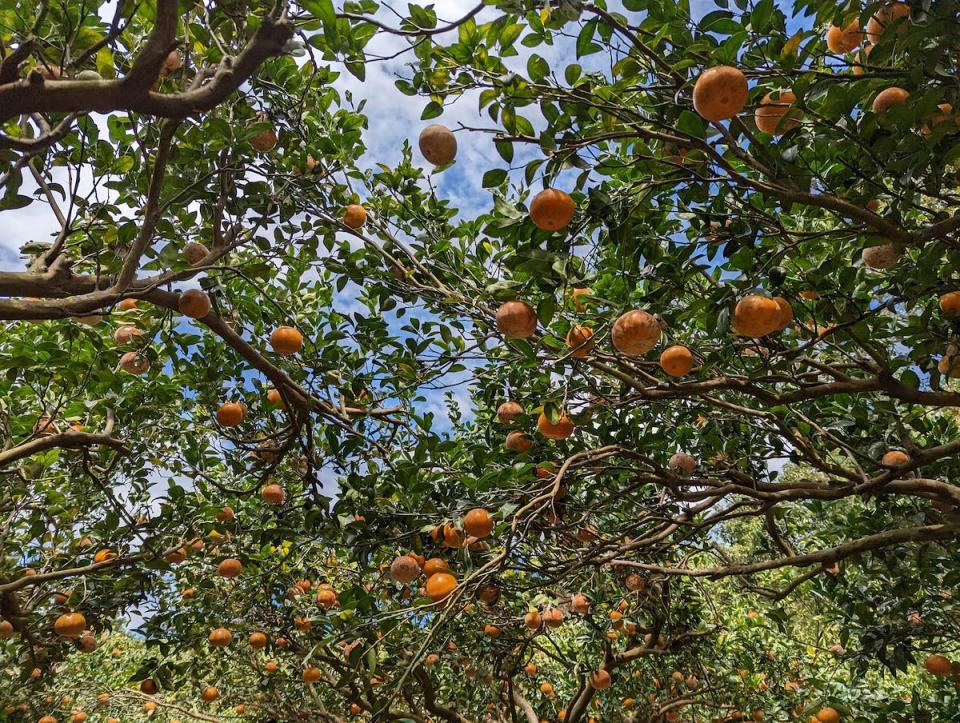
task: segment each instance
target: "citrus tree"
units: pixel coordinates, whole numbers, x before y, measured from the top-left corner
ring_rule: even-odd
[[[457,9],[324,0],[249,2],[0,0],[0,205],[22,258],[0,269],[0,472],[1,715],[35,721],[177,719],[490,721],[945,720],[960,707],[957,689],[958,463],[958,234],[957,3],[726,2],[705,10],[671,2],[491,2]],[[383,62],[396,70],[392,107],[418,111],[396,162],[384,163],[366,145],[404,119],[366,113],[368,73]]]

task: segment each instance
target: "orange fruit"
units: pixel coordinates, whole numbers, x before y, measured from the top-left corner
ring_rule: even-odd
[[[138,303],[136,299],[131,299],[127,298],[120,301],[117,306],[118,310],[123,311],[128,311],[134,309],[138,307]]]
[[[185,548],[177,548],[166,552],[164,556],[165,561],[172,565],[179,564],[185,561],[187,554]]]
[[[539,687],[540,692],[548,696],[553,694],[553,687],[551,683],[547,682],[542,682]]]
[[[687,347],[680,345],[672,345],[662,352],[660,358],[660,366],[666,374],[677,377],[687,375],[693,367],[693,355]]]
[[[190,318],[199,319],[204,317],[211,311],[211,304],[209,296],[204,292],[198,289],[189,289],[180,295],[178,302],[178,310],[184,315]]]
[[[535,663],[531,662],[524,666],[524,672],[530,675],[535,675],[537,671],[537,667]]]
[[[546,231],[557,231],[567,227],[573,218],[575,210],[575,203],[570,195],[557,189],[547,188],[536,195],[531,202],[529,211],[531,220],[537,228]]]
[[[366,223],[367,213],[363,206],[358,204],[350,204],[347,207],[342,220],[345,225],[353,229],[357,229],[361,227]]]
[[[216,411],[216,418],[219,424],[224,427],[232,427],[238,425],[244,420],[246,413],[246,406],[241,402],[226,402]]]
[[[944,316],[950,319],[960,317],[960,291],[954,291],[942,295],[939,300],[939,306]]]
[[[440,124],[431,124],[422,129],[419,138],[419,147],[424,157],[435,166],[442,166],[451,162],[455,159],[457,151],[457,141],[453,132],[445,126]]]
[[[575,612],[581,615],[587,615],[589,612],[589,599],[581,593],[573,594],[571,601],[571,609]]]
[[[543,621],[549,628],[557,628],[562,625],[564,618],[563,612],[558,608],[548,608],[542,615]]]
[[[585,325],[574,324],[569,330],[566,336],[565,341],[572,357],[580,359],[586,358],[594,346],[592,329]]]
[[[542,624],[542,618],[539,612],[534,610],[527,613],[524,617],[524,625],[528,628],[534,630],[539,629]]]
[[[189,242],[184,246],[183,251],[184,257],[190,265],[196,265],[203,261],[209,254],[209,250],[204,244],[196,242]]]
[[[763,96],[755,112],[755,122],[759,130],[775,136],[784,134],[799,126],[800,111],[791,111],[791,107],[796,101],[796,96],[792,91],[784,90],[779,92],[777,98],[773,98],[774,93],[768,93]]]
[[[400,555],[393,560],[390,566],[390,574],[392,578],[398,582],[405,584],[414,581],[420,574],[420,568],[415,559],[408,555]]]
[[[615,348],[621,353],[632,356],[643,354],[651,350],[659,341],[661,334],[661,329],[657,319],[646,311],[638,310],[632,310],[623,314],[615,321],[611,330],[611,340]]]
[[[122,346],[128,346],[140,339],[143,335],[143,331],[134,326],[129,325],[123,326],[116,329],[113,335],[115,343]]]
[[[321,679],[322,675],[322,671],[316,667],[308,667],[303,671],[302,678],[305,683],[313,683]]]
[[[508,401],[501,404],[497,410],[497,417],[499,422],[503,424],[508,424],[514,422],[518,416],[522,415],[524,411],[521,405],[514,401]],[[960,307],[960,300],[958,300],[958,307]],[[960,292],[957,292],[959,298]]]
[[[858,19],[855,19],[843,28],[832,25],[828,30],[825,37],[828,48],[832,53],[841,54],[851,52],[859,46],[861,41],[861,35]]]
[[[109,549],[101,549],[96,552],[94,556],[94,562],[97,563],[105,562],[112,559],[116,558],[117,554]]]
[[[505,442],[506,449],[518,453],[524,453],[529,452],[532,447],[532,441],[524,432],[518,431],[512,431],[507,436]]]
[[[303,335],[295,328],[288,326],[280,326],[271,333],[269,342],[274,352],[280,355],[291,355],[300,351],[303,345]]]
[[[272,127],[258,132],[249,138],[251,144],[258,152],[265,152],[269,151],[275,147],[278,141],[278,137],[275,129]],[[266,118],[261,114],[258,118],[258,122],[262,123],[266,122]]]
[[[149,370],[150,364],[148,359],[145,355],[132,351],[123,354],[120,359],[118,365],[120,369],[128,373],[136,376],[140,376],[144,374]]]
[[[283,504],[285,497],[284,489],[279,484],[269,484],[262,489],[261,496],[265,501],[271,504],[278,505]]]
[[[578,298],[582,296],[589,296],[592,292],[590,288],[580,287],[571,289],[569,296],[576,311],[583,312],[586,306],[585,301]]]
[[[428,578],[439,572],[449,572],[450,569],[446,561],[441,558],[434,557],[426,560],[422,568],[424,575]]]
[[[537,325],[537,317],[533,307],[523,301],[516,300],[506,302],[498,308],[495,319],[498,330],[508,339],[514,339],[529,338],[535,333]]]
[[[590,679],[590,686],[596,690],[603,690],[608,689],[611,685],[612,681],[610,673],[603,669],[592,672]]]
[[[71,639],[80,637],[86,627],[86,620],[82,613],[76,612],[69,612],[61,615],[54,621],[54,631],[59,637]]]
[[[16,632],[11,622],[6,620],[0,620],[0,639],[10,639],[16,636]]]
[[[273,388],[267,392],[267,399],[268,403],[275,407],[279,407],[283,406],[283,401],[282,397],[280,393],[277,389]]]
[[[498,638],[501,633],[500,629],[496,626],[491,624],[486,624],[483,629],[484,634],[488,635],[489,637]]]
[[[222,577],[229,578],[235,578],[240,576],[243,571],[243,565],[238,559],[229,558],[220,562],[217,569],[218,574]]]
[[[221,627],[212,630],[208,637],[209,643],[215,647],[227,647],[232,641],[232,634],[230,630]]]
[[[235,512],[231,507],[227,506],[221,509],[216,515],[216,519],[218,522],[225,523],[231,521],[235,518]]]
[[[255,649],[261,649],[265,647],[267,643],[267,636],[262,632],[257,631],[250,634],[248,638],[248,642],[251,647]]]
[[[452,574],[445,572],[437,572],[429,577],[426,583],[425,590],[426,594],[432,601],[437,602],[442,601],[452,593],[457,586],[457,580]]]
[[[474,508],[465,515],[463,521],[463,529],[469,535],[478,538],[483,538],[491,534],[495,524],[493,519],[489,512],[482,508]]]
[[[793,321],[794,317],[791,305],[783,296],[773,297],[780,309],[780,318],[775,331],[783,331]]]
[[[155,682],[152,678],[147,678],[140,682],[139,690],[143,693],[149,695],[153,695],[158,692],[158,688]]]
[[[339,604],[338,596],[335,590],[329,587],[319,588],[316,595],[316,601],[319,606],[327,610],[331,609]]]
[[[840,716],[837,710],[831,707],[823,707],[816,715],[816,720],[822,723],[839,723]]]
[[[898,87],[891,87],[882,91],[875,97],[871,107],[874,113],[882,113],[892,107],[904,102],[911,95],[905,90]]]
[[[898,450],[892,450],[885,453],[882,458],[881,464],[888,467],[898,467],[906,465],[910,462],[910,457],[902,451]]]
[[[868,21],[865,30],[867,40],[872,44],[876,44],[889,26],[898,23],[897,34],[905,33],[909,24],[910,9],[908,4],[901,2],[892,2],[877,10]]]
[[[709,121],[718,121],[733,118],[742,110],[748,100],[748,87],[746,78],[740,70],[729,66],[721,65],[704,70],[696,80],[693,93],[693,102],[695,111]]]
[[[866,265],[875,270],[884,270],[890,268],[896,264],[900,257],[900,251],[891,243],[869,246],[864,248],[861,253],[861,258]]]
[[[668,469],[675,474],[682,476],[688,476],[693,473],[696,467],[696,460],[688,454],[683,452],[676,452],[671,457],[668,463]]]
[[[219,698],[219,693],[216,687],[210,686],[204,689],[201,694],[202,699],[207,702],[213,702]]]
[[[565,439],[571,436],[574,430],[574,424],[565,414],[561,414],[556,422],[551,422],[549,418],[545,413],[541,413],[538,418],[538,430],[545,438],[556,440]]]
[[[744,296],[737,304],[734,311],[732,323],[733,329],[740,335],[756,338],[762,337],[776,330],[781,322],[781,307],[775,299],[755,294]]]
[[[924,666],[927,671],[933,675],[943,677],[951,676],[952,670],[952,666],[951,662],[946,656],[935,654],[927,657],[924,662]]]

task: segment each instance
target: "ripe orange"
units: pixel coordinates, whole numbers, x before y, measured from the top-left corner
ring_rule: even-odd
[[[269,484],[262,489],[261,496],[265,501],[271,504],[278,505],[283,504],[285,497],[284,489],[279,484]]]
[[[483,633],[490,637],[497,638],[501,635],[501,630],[497,626],[490,624],[486,624],[483,629]]]
[[[898,467],[906,465],[910,462],[910,457],[902,451],[898,450],[892,450],[885,453],[882,458],[881,462],[884,466],[891,467]]]
[[[676,452],[671,457],[668,463],[668,469],[675,474],[682,476],[688,476],[693,473],[696,467],[696,460],[688,454],[683,452]]]
[[[267,661],[264,666],[264,670],[269,674],[275,673],[279,667],[277,663],[273,661]]]
[[[792,91],[784,90],[779,92],[778,96],[775,100],[772,93],[765,94],[761,100],[755,112],[755,122],[759,130],[772,135],[782,135],[799,126],[800,113],[796,110],[791,111],[791,107],[796,101],[796,96]]]
[[[322,675],[322,671],[316,667],[308,667],[303,671],[302,678],[305,683],[313,683],[321,679]]]
[[[213,702],[219,698],[219,693],[216,687],[210,686],[204,689],[201,694],[201,698],[207,702]]]
[[[217,571],[220,576],[227,578],[235,578],[240,576],[243,571],[243,565],[238,559],[228,558],[219,563]]]
[[[503,424],[509,424],[516,420],[516,418],[524,413],[522,406],[518,403],[514,401],[508,401],[501,404],[497,410],[497,417],[499,422]],[[958,307],[960,307],[960,292],[958,292]]]
[[[283,406],[283,400],[281,395],[279,391],[275,388],[271,388],[267,393],[267,399],[268,403],[275,407],[279,407]]]
[[[540,413],[538,420],[538,430],[545,438],[556,440],[565,439],[571,436],[574,430],[574,424],[565,414],[561,414],[556,422],[551,422],[546,413]]]
[[[524,432],[518,431],[512,431],[507,436],[505,442],[506,449],[518,453],[524,453],[529,452],[532,447],[532,441]]]
[[[905,90],[898,87],[890,87],[880,92],[875,98],[872,104],[872,111],[875,113],[882,113],[892,107],[904,102],[911,95]]]
[[[225,523],[231,521],[235,519],[235,512],[231,507],[227,506],[221,509],[216,515],[216,519],[218,522]]]
[[[244,715],[246,710],[245,705],[241,704],[238,704],[235,708],[234,710],[237,715]]]
[[[661,334],[661,329],[657,319],[646,311],[638,310],[632,310],[623,314],[615,321],[611,330],[611,340],[615,348],[624,354],[633,356],[643,354],[651,350],[659,341]]]
[[[563,612],[558,608],[548,608],[542,615],[543,621],[549,628],[557,628],[562,625],[564,618]]]
[[[865,28],[867,40],[872,44],[877,44],[888,27],[899,21],[896,34],[901,34],[905,32],[909,24],[910,8],[905,2],[892,2],[879,9],[872,15]]]
[[[171,564],[179,564],[185,561],[187,554],[185,548],[179,548],[167,551],[164,556],[165,561]]]
[[[140,682],[139,690],[143,693],[149,695],[153,695],[158,692],[158,688],[155,682],[152,678],[147,678]]]
[[[780,318],[775,331],[783,331],[793,321],[794,317],[791,305],[783,296],[773,297],[780,309]]]
[[[465,515],[463,521],[463,526],[464,530],[467,534],[477,538],[483,538],[491,534],[494,527],[494,521],[491,515],[484,508],[474,508]]]
[[[113,335],[115,343],[122,346],[127,346],[132,344],[143,336],[143,332],[135,326],[128,325],[122,326],[116,329]]]
[[[756,338],[762,337],[775,331],[781,323],[781,307],[775,299],[755,294],[750,294],[738,301],[733,314],[732,327],[740,335]]]
[[[693,97],[694,108],[703,118],[714,122],[732,118],[738,114],[746,104],[748,96],[748,87],[746,78],[740,70],[729,66],[719,65],[708,69],[702,72],[695,82]]]
[[[340,603],[336,591],[329,587],[324,587],[317,590],[316,601],[319,606],[326,610],[331,609]]]
[[[556,231],[565,228],[573,218],[576,207],[572,197],[566,193],[557,189],[547,188],[536,195],[531,202],[529,211],[531,220],[537,228],[547,231]]]
[[[3,619],[0,623],[0,639],[10,639],[16,636],[16,632],[11,622]]]
[[[275,129],[271,127],[255,134],[249,138],[250,143],[258,152],[265,152],[269,151],[275,147],[278,141],[278,137]],[[266,118],[261,114],[257,121],[261,123],[266,122]]]
[[[514,339],[529,338],[535,333],[537,325],[537,317],[533,307],[523,301],[515,300],[506,302],[498,308],[495,319],[498,330],[508,339]]]
[[[120,301],[117,306],[118,310],[123,311],[128,311],[134,309],[138,307],[138,303],[136,299],[131,299],[127,298]]]
[[[539,612],[534,610],[527,613],[524,617],[524,624],[528,629],[536,630],[540,628],[542,624],[542,618]]]
[[[941,311],[946,318],[951,319],[960,317],[960,291],[954,291],[942,295],[939,300],[939,304]]]
[[[248,642],[250,646],[256,649],[261,649],[265,647],[267,643],[267,636],[262,632],[257,631],[250,634],[248,638]]]
[[[83,614],[76,612],[70,612],[61,615],[54,621],[54,630],[57,635],[63,638],[71,639],[80,637],[86,627],[86,620]]]
[[[883,244],[865,247],[861,253],[861,258],[866,265],[875,270],[884,270],[890,268],[896,264],[900,257],[900,251],[891,243]]]
[[[589,599],[581,593],[577,593],[573,595],[571,602],[571,609],[575,612],[581,615],[587,615],[589,612]]]
[[[837,54],[844,54],[852,51],[860,45],[861,37],[859,23],[859,19],[855,19],[843,28],[836,26],[831,26],[826,33],[826,43],[830,51]]]
[[[191,318],[198,319],[205,317],[211,311],[211,304],[209,296],[204,292],[198,289],[189,289],[180,295],[178,302],[178,309],[184,315]]]
[[[272,332],[270,337],[269,342],[274,352],[280,355],[291,355],[300,351],[303,345],[303,335],[295,328],[288,326],[280,326]]]
[[[547,682],[542,682],[539,687],[540,692],[548,696],[553,694],[553,687],[551,683]]]
[[[574,324],[569,330],[566,336],[565,341],[572,357],[580,359],[586,358],[594,346],[592,329],[585,325]]]
[[[88,632],[84,632],[78,640],[77,645],[79,650],[84,653],[90,653],[95,651],[98,647],[96,639],[92,633]]]
[[[839,723],[840,716],[837,710],[831,707],[823,707],[816,715],[816,720],[822,723]]]
[[[426,560],[422,568],[424,575],[428,578],[439,572],[449,572],[450,569],[446,561],[441,558],[434,557]]]
[[[476,597],[482,602],[488,605],[494,605],[499,601],[500,595],[500,589],[495,583],[489,582],[485,582],[477,589]]]
[[[342,220],[345,225],[353,229],[357,229],[361,227],[366,223],[367,213],[363,206],[358,204],[350,204],[347,207]]]
[[[445,572],[437,572],[429,577],[426,583],[425,590],[426,594],[432,601],[437,602],[443,600],[451,594],[457,586],[457,580],[452,574]]]
[[[211,631],[208,637],[209,643],[215,647],[227,647],[232,641],[232,634],[230,630],[221,627]]]
[[[660,366],[666,374],[677,377],[687,375],[693,367],[693,355],[687,347],[680,345],[672,345],[663,351],[660,357]]]
[[[455,159],[457,151],[457,141],[453,132],[445,126],[440,124],[431,124],[422,129],[419,138],[419,147],[424,157],[435,166],[442,166],[451,162]]]
[[[431,532],[431,537],[434,542],[450,548],[458,548],[463,546],[464,538],[460,530],[450,523],[435,526]]]
[[[400,555],[393,560],[390,566],[390,573],[395,581],[405,584],[411,582],[417,578],[420,574],[420,568],[416,560],[408,555]]]
[[[148,358],[144,355],[138,352],[131,351],[123,354],[120,359],[118,365],[120,369],[128,373],[136,376],[140,376],[144,374],[149,370],[150,364]]]
[[[189,242],[184,246],[183,251],[184,257],[191,266],[196,265],[203,261],[209,254],[209,250],[204,244],[196,242]]]
[[[952,666],[951,662],[946,656],[935,654],[927,657],[924,662],[924,666],[927,671],[933,675],[943,677],[951,676]]]
[[[241,402],[226,402],[216,411],[216,419],[221,426],[228,427],[232,427],[238,425],[244,420],[246,413],[246,406]]]
[[[610,673],[603,669],[592,672],[590,679],[590,686],[596,690],[603,690],[608,689],[611,685],[612,681]]]
[[[524,672],[530,675],[535,675],[537,671],[537,667],[535,663],[531,662],[524,666]]]
[[[582,287],[578,287],[571,290],[569,296],[576,311],[581,312],[586,308],[585,302],[578,297],[591,295],[592,291],[590,288]]]

